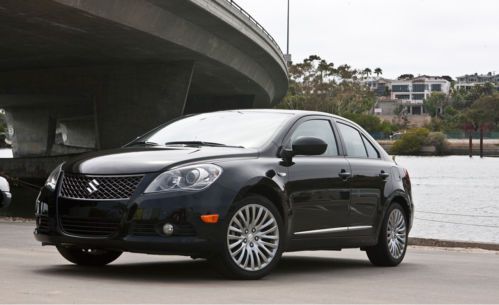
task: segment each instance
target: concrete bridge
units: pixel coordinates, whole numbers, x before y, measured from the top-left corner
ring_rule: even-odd
[[[287,67],[280,48],[271,36],[253,19],[232,1],[226,0],[53,0],[19,1],[10,0],[0,2],[0,108],[5,109],[13,143],[14,157],[45,157],[120,146],[136,136],[168,120],[184,114],[235,108],[268,107],[277,102],[285,95],[288,86]]]

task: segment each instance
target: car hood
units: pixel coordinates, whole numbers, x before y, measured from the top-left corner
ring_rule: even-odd
[[[198,162],[231,158],[254,158],[258,156],[258,151],[253,149],[215,147],[192,147],[170,148],[161,148],[154,147],[150,148],[124,148],[90,153],[79,156],[65,163],[63,167],[64,172],[79,174],[100,175],[119,175],[158,172],[168,168],[186,163]]]

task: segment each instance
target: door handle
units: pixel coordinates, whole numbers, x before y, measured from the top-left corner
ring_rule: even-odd
[[[382,179],[387,179],[390,175],[390,174],[386,172],[385,172],[383,169],[379,175],[379,177],[384,178]]]
[[[351,177],[351,173],[345,170],[340,170],[342,171],[338,174],[340,178],[341,177],[344,180],[346,180]]]

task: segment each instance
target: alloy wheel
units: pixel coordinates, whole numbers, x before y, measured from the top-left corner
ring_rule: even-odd
[[[404,216],[402,212],[398,209],[393,209],[389,216],[387,227],[387,242],[389,251],[393,258],[398,259],[403,255],[406,246],[407,240],[407,234],[406,221]]]
[[[248,271],[258,271],[263,269],[271,263],[278,252],[279,246],[279,229],[277,221],[269,209],[261,205],[255,204],[249,204],[239,209],[232,218],[229,224],[227,232],[227,244],[230,256],[239,268]]]

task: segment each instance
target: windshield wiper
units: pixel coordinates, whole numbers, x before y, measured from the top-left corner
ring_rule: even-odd
[[[218,147],[222,147],[241,148],[245,148],[242,146],[234,146],[218,143],[211,142],[197,141],[178,141],[174,142],[168,142],[163,145],[169,146],[167,145],[175,145],[194,146],[201,146]]]
[[[155,142],[143,141],[137,141],[139,142],[134,142],[128,145],[129,146],[136,146],[140,145],[149,146],[160,146],[160,144]]]

